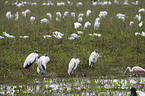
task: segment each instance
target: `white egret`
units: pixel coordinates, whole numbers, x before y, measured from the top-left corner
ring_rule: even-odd
[[[137,35],[142,35],[140,33],[136,32],[135,33],[135,37]]]
[[[48,24],[49,22],[49,20],[45,18],[40,20],[42,21],[39,23],[44,23]]]
[[[75,19],[75,13],[73,12],[71,12],[71,16]]]
[[[81,2],[79,2],[75,5],[80,6],[84,4]]]
[[[75,56],[75,57],[70,60],[68,70],[68,74],[71,75],[77,67],[77,65],[78,65],[80,61],[78,57]]]
[[[100,26],[100,22],[99,21],[95,21],[94,26],[94,30],[98,30],[99,26]]]
[[[142,31],[141,35],[145,37],[145,32]]]
[[[42,56],[38,59],[37,63],[38,65],[37,69],[37,73],[39,73],[44,74],[46,71],[46,65],[50,60],[49,56],[46,54],[43,55],[45,56]]]
[[[143,8],[141,8],[141,10],[140,8],[138,12],[145,12],[145,9]]]
[[[61,12],[56,12],[56,14],[60,19],[62,16]]]
[[[43,38],[50,38],[52,36],[50,35],[43,35]]]
[[[84,25],[84,29],[83,27],[84,31],[88,26],[91,26],[91,23],[87,21]]]
[[[108,14],[107,11],[100,11],[99,15],[100,19],[102,17],[104,17]]]
[[[58,6],[64,6],[65,4],[65,3],[61,1],[62,2],[58,2],[57,5]]]
[[[58,39],[60,39],[65,35],[60,32],[56,31],[54,33],[53,31],[53,36]]]
[[[81,25],[82,27],[82,24],[78,22],[75,22],[74,25],[75,29],[78,29]]]
[[[9,38],[14,38],[16,37],[5,32],[3,32],[3,35]]]
[[[63,15],[63,19],[64,18],[70,13],[67,11],[65,11]]]
[[[20,36],[20,38],[29,38],[29,36]]]
[[[136,14],[135,18],[139,19],[137,20],[140,21],[141,19],[141,14],[137,15],[139,14]]]
[[[91,10],[87,10],[86,15],[86,17],[90,17],[89,16],[91,12]]]
[[[13,17],[15,17],[10,13],[12,12],[8,12],[7,11],[6,16],[8,20]]]
[[[132,22],[131,20],[129,25],[132,26],[134,24],[133,20]]]
[[[131,91],[130,96],[145,96],[145,92],[144,94],[142,91],[136,91],[136,88],[134,87],[132,87],[130,91]]]
[[[81,18],[80,16],[78,19],[78,22],[82,22],[83,20],[82,16]]]
[[[138,1],[134,2],[131,2],[133,3],[131,4],[138,5]]]
[[[35,20],[35,17],[33,16],[30,17],[30,20],[32,25]]]
[[[5,38],[2,36],[0,36],[0,39]]]
[[[51,19],[49,20],[52,20],[52,16],[51,13],[47,13],[46,15]]]
[[[39,55],[38,51],[36,49],[35,52],[28,55],[24,62],[23,68],[24,67],[25,68],[29,68],[36,59],[36,63],[37,62]]]
[[[142,20],[139,24],[139,27],[142,27],[143,23],[143,22]]]
[[[101,57],[98,51],[99,50],[94,50],[91,54],[89,58],[89,65],[91,69],[93,66],[93,71],[94,69],[94,65],[99,57]]]

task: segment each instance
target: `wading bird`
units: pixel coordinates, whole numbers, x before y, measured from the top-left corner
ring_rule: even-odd
[[[94,63],[97,61],[98,57],[101,57],[98,51],[99,50],[94,50],[91,54],[89,58],[89,65],[91,69],[93,66],[93,71],[94,69]]]
[[[42,56],[38,59],[37,63],[38,65],[37,69],[37,73],[45,74],[44,73],[46,72],[46,65],[50,60],[49,56],[47,55],[49,54],[44,54],[44,56]]]
[[[68,74],[71,75],[77,67],[77,65],[78,65],[80,61],[78,57],[75,56],[75,57],[71,59],[69,63]]]
[[[126,72],[129,68],[130,73],[131,72],[135,71],[139,76],[140,72],[145,72],[145,69],[142,68],[138,66],[134,66],[133,68],[132,66],[132,70],[130,67],[127,67],[124,73],[126,73]]]
[[[32,65],[32,64],[36,59],[36,63],[39,56],[39,54],[37,50],[35,50],[34,53],[29,54],[28,56],[25,60],[23,67],[27,69],[28,68]]]
[[[130,91],[131,91],[131,95],[129,96],[145,96],[145,92],[144,94],[142,91],[136,91],[136,88],[134,87],[132,87]]]

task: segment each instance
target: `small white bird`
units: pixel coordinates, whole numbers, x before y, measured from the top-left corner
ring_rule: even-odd
[[[71,12],[71,18],[72,16],[75,20],[75,13],[73,12]]]
[[[142,20],[139,24],[139,27],[142,27],[143,23],[143,22]]]
[[[78,57],[75,56],[75,57],[70,60],[68,70],[68,74],[71,75],[77,67],[77,65],[78,65],[80,61]]]
[[[44,23],[48,24],[49,22],[49,20],[45,18],[40,20],[42,21],[39,23]]]
[[[16,37],[5,32],[3,32],[3,35],[9,38],[14,38]]]
[[[46,15],[51,19],[49,20],[52,20],[52,16],[51,13],[47,13]]]
[[[101,57],[97,49],[95,50],[91,53],[91,54],[89,58],[89,65],[91,69],[93,66],[93,71],[94,69],[94,62],[95,64],[97,60],[100,56]]]
[[[35,17],[33,16],[30,17],[30,20],[32,25],[35,20]]]
[[[94,26],[94,30],[98,30],[99,26],[100,26],[100,22],[99,21],[95,21]]]
[[[61,12],[56,12],[56,14],[60,19],[62,16]]]
[[[91,23],[87,21],[84,25],[84,29],[83,27],[84,31],[88,26],[91,26]]]
[[[86,15],[86,17],[90,17],[89,16],[91,12],[91,10],[87,10]]]
[[[81,25],[82,27],[82,24],[78,22],[75,22],[74,25],[75,29],[78,29]]]
[[[34,53],[29,54],[25,60],[24,63],[23,67],[27,69],[28,68],[32,65],[32,64],[36,59],[36,63],[39,56],[39,54],[37,50],[34,50]]]
[[[70,13],[67,11],[65,11],[63,15],[63,19],[64,18]]]
[[[44,56],[42,56],[38,59],[37,63],[38,65],[37,69],[37,73],[45,74],[44,73],[46,72],[46,65],[50,60],[49,56],[47,55],[49,54],[44,54]]]
[[[136,88],[134,87],[132,87],[130,91],[131,91],[131,95],[129,96],[145,96],[145,92],[144,94],[142,91],[136,91]]]

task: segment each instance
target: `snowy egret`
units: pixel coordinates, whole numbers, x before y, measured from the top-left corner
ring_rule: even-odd
[[[8,12],[7,11],[6,16],[8,20],[13,17],[15,17],[10,13],[12,12]]]
[[[35,50],[34,53],[29,54],[25,60],[23,67],[25,68],[29,68],[36,59],[36,63],[39,56],[39,54],[37,50]]]
[[[61,12],[56,12],[56,14],[60,19],[62,16]]]
[[[49,54],[44,54],[44,56],[42,56],[38,59],[37,63],[38,65],[37,69],[37,73],[45,74],[44,73],[46,72],[46,65],[50,60],[49,56],[47,55]]]
[[[93,66],[93,71],[94,69],[94,64],[97,60],[100,56],[101,57],[97,49],[95,50],[91,53],[91,54],[89,58],[89,65],[91,69]]]
[[[126,72],[129,68],[130,73],[131,72],[135,71],[139,76],[140,72],[145,72],[145,68],[144,70],[143,68],[138,66],[134,66],[133,68],[132,66],[132,70],[130,67],[127,67],[124,73],[126,73]]]
[[[136,88],[134,87],[132,87],[130,91],[131,91],[131,92],[130,96],[145,96],[145,92],[144,94],[142,91],[136,91]]]
[[[75,56],[75,57],[71,59],[69,63],[68,74],[71,75],[77,67],[77,65],[78,65],[80,61],[78,57]]]
[[[83,20],[82,16],[81,18],[80,16],[78,19],[78,22],[82,22]]]
[[[53,31],[53,36],[58,39],[60,39],[65,35],[60,32],[56,31],[54,33]]]
[[[49,20],[45,18],[40,20],[42,21],[39,23],[44,23],[48,24],[49,22]]]

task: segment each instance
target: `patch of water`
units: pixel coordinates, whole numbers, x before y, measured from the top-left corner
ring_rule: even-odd
[[[44,78],[40,80],[40,78],[35,78],[35,80],[33,80],[32,84],[27,85],[19,84],[21,85],[5,84],[1,84],[0,87],[0,94],[3,95],[14,95],[19,93],[24,94],[49,94],[51,93],[53,95],[72,95],[93,96],[91,95],[104,96],[110,95],[117,96],[127,96],[130,94],[129,91],[132,86],[134,86],[138,89],[142,91],[145,91],[145,85],[144,87],[145,81],[145,77],[135,78],[129,77],[131,78],[123,79],[116,79],[98,78],[91,78],[87,77],[79,78],[72,77],[74,78]]]

